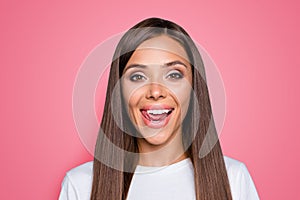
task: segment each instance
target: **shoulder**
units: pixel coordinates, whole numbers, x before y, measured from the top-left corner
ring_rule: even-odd
[[[89,162],[84,163],[78,166],[73,168],[66,173],[68,176],[76,179],[77,178],[81,178],[83,176],[91,176],[93,171],[93,161],[89,161]]]
[[[224,156],[224,159],[227,172],[230,185],[232,194],[234,198],[232,199],[259,199],[254,183],[250,174],[246,166],[243,162],[237,160],[226,156]]]
[[[87,185],[91,184],[93,173],[93,161],[91,161],[82,164],[69,170],[66,174],[67,179],[71,182],[74,187],[80,187],[80,185]]]
[[[73,168],[67,172],[62,183],[62,186],[59,199],[61,200],[70,199],[89,199],[89,197],[91,189],[93,177],[93,161],[90,161]]]
[[[227,172],[227,173],[231,186],[235,186],[235,184],[239,184],[240,186],[240,183],[249,173],[244,163],[235,159],[225,156],[224,155],[224,160]]]
[[[224,159],[227,172],[228,176],[228,177],[231,181],[239,179],[244,179],[249,178],[247,179],[251,178],[248,170],[246,166],[243,162],[237,160],[229,157],[228,156],[224,156]]]
[[[246,168],[245,164],[242,162],[227,156],[224,156],[224,160],[227,171],[228,172],[234,172],[238,171],[243,170]]]

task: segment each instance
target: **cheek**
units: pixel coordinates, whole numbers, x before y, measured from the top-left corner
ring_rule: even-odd
[[[192,89],[190,85],[183,85],[182,87],[175,89],[174,88],[174,93],[176,97],[180,107],[181,111],[182,118],[184,118],[188,109],[189,106],[191,93]]]
[[[132,94],[134,90],[131,85],[127,83],[128,82],[123,80],[122,83],[122,93],[124,104],[125,108],[126,106],[127,112],[129,108],[133,105],[135,100],[131,97],[133,96]]]
[[[134,89],[129,87],[128,88],[124,88],[123,91],[124,106],[126,107],[127,111],[127,112],[131,113],[138,109],[138,105],[142,96],[143,93],[142,89],[138,89],[134,88]]]
[[[185,94],[181,94],[183,95],[179,97],[181,97],[179,100],[181,104],[183,114],[185,114],[187,110],[189,105],[190,99],[191,90],[185,90],[187,91],[183,93]]]
[[[136,105],[140,98],[143,91],[143,84],[141,84],[133,83],[128,80],[122,79],[122,91],[125,105],[127,106],[131,106]]]
[[[184,80],[184,81],[177,84],[171,85],[172,84],[167,85],[167,86],[171,92],[175,95],[180,104],[184,104],[185,102],[189,102],[190,96],[191,90],[192,92],[192,87],[190,83],[188,81]]]
[[[137,108],[138,100],[138,99],[135,95],[131,95],[127,101],[126,103],[125,101],[125,103],[129,109],[134,110],[132,109]]]

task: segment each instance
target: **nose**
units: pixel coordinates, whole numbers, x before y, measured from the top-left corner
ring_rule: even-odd
[[[149,99],[155,100],[164,99],[166,96],[166,89],[161,85],[156,83],[152,83],[150,84],[149,84],[147,89],[148,89],[146,94],[146,98]]]

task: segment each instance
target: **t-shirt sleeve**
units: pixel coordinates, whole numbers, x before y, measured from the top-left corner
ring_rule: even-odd
[[[61,188],[61,191],[59,196],[59,200],[77,200],[79,199],[77,193],[76,195],[76,191],[71,181],[68,176],[69,175],[66,175],[63,180]]]
[[[259,200],[259,197],[255,187],[254,183],[248,170],[246,166],[242,163],[241,162],[239,175],[240,177],[240,198],[242,200]]]

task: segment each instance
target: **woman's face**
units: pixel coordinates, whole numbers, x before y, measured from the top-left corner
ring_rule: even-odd
[[[124,69],[122,79],[122,91],[127,111],[132,122],[146,142],[155,145],[162,145],[174,137],[177,133],[181,133],[181,125],[188,109],[192,87],[192,71],[187,54],[183,47],[175,40],[165,35],[161,35],[145,41],[134,52]]]

